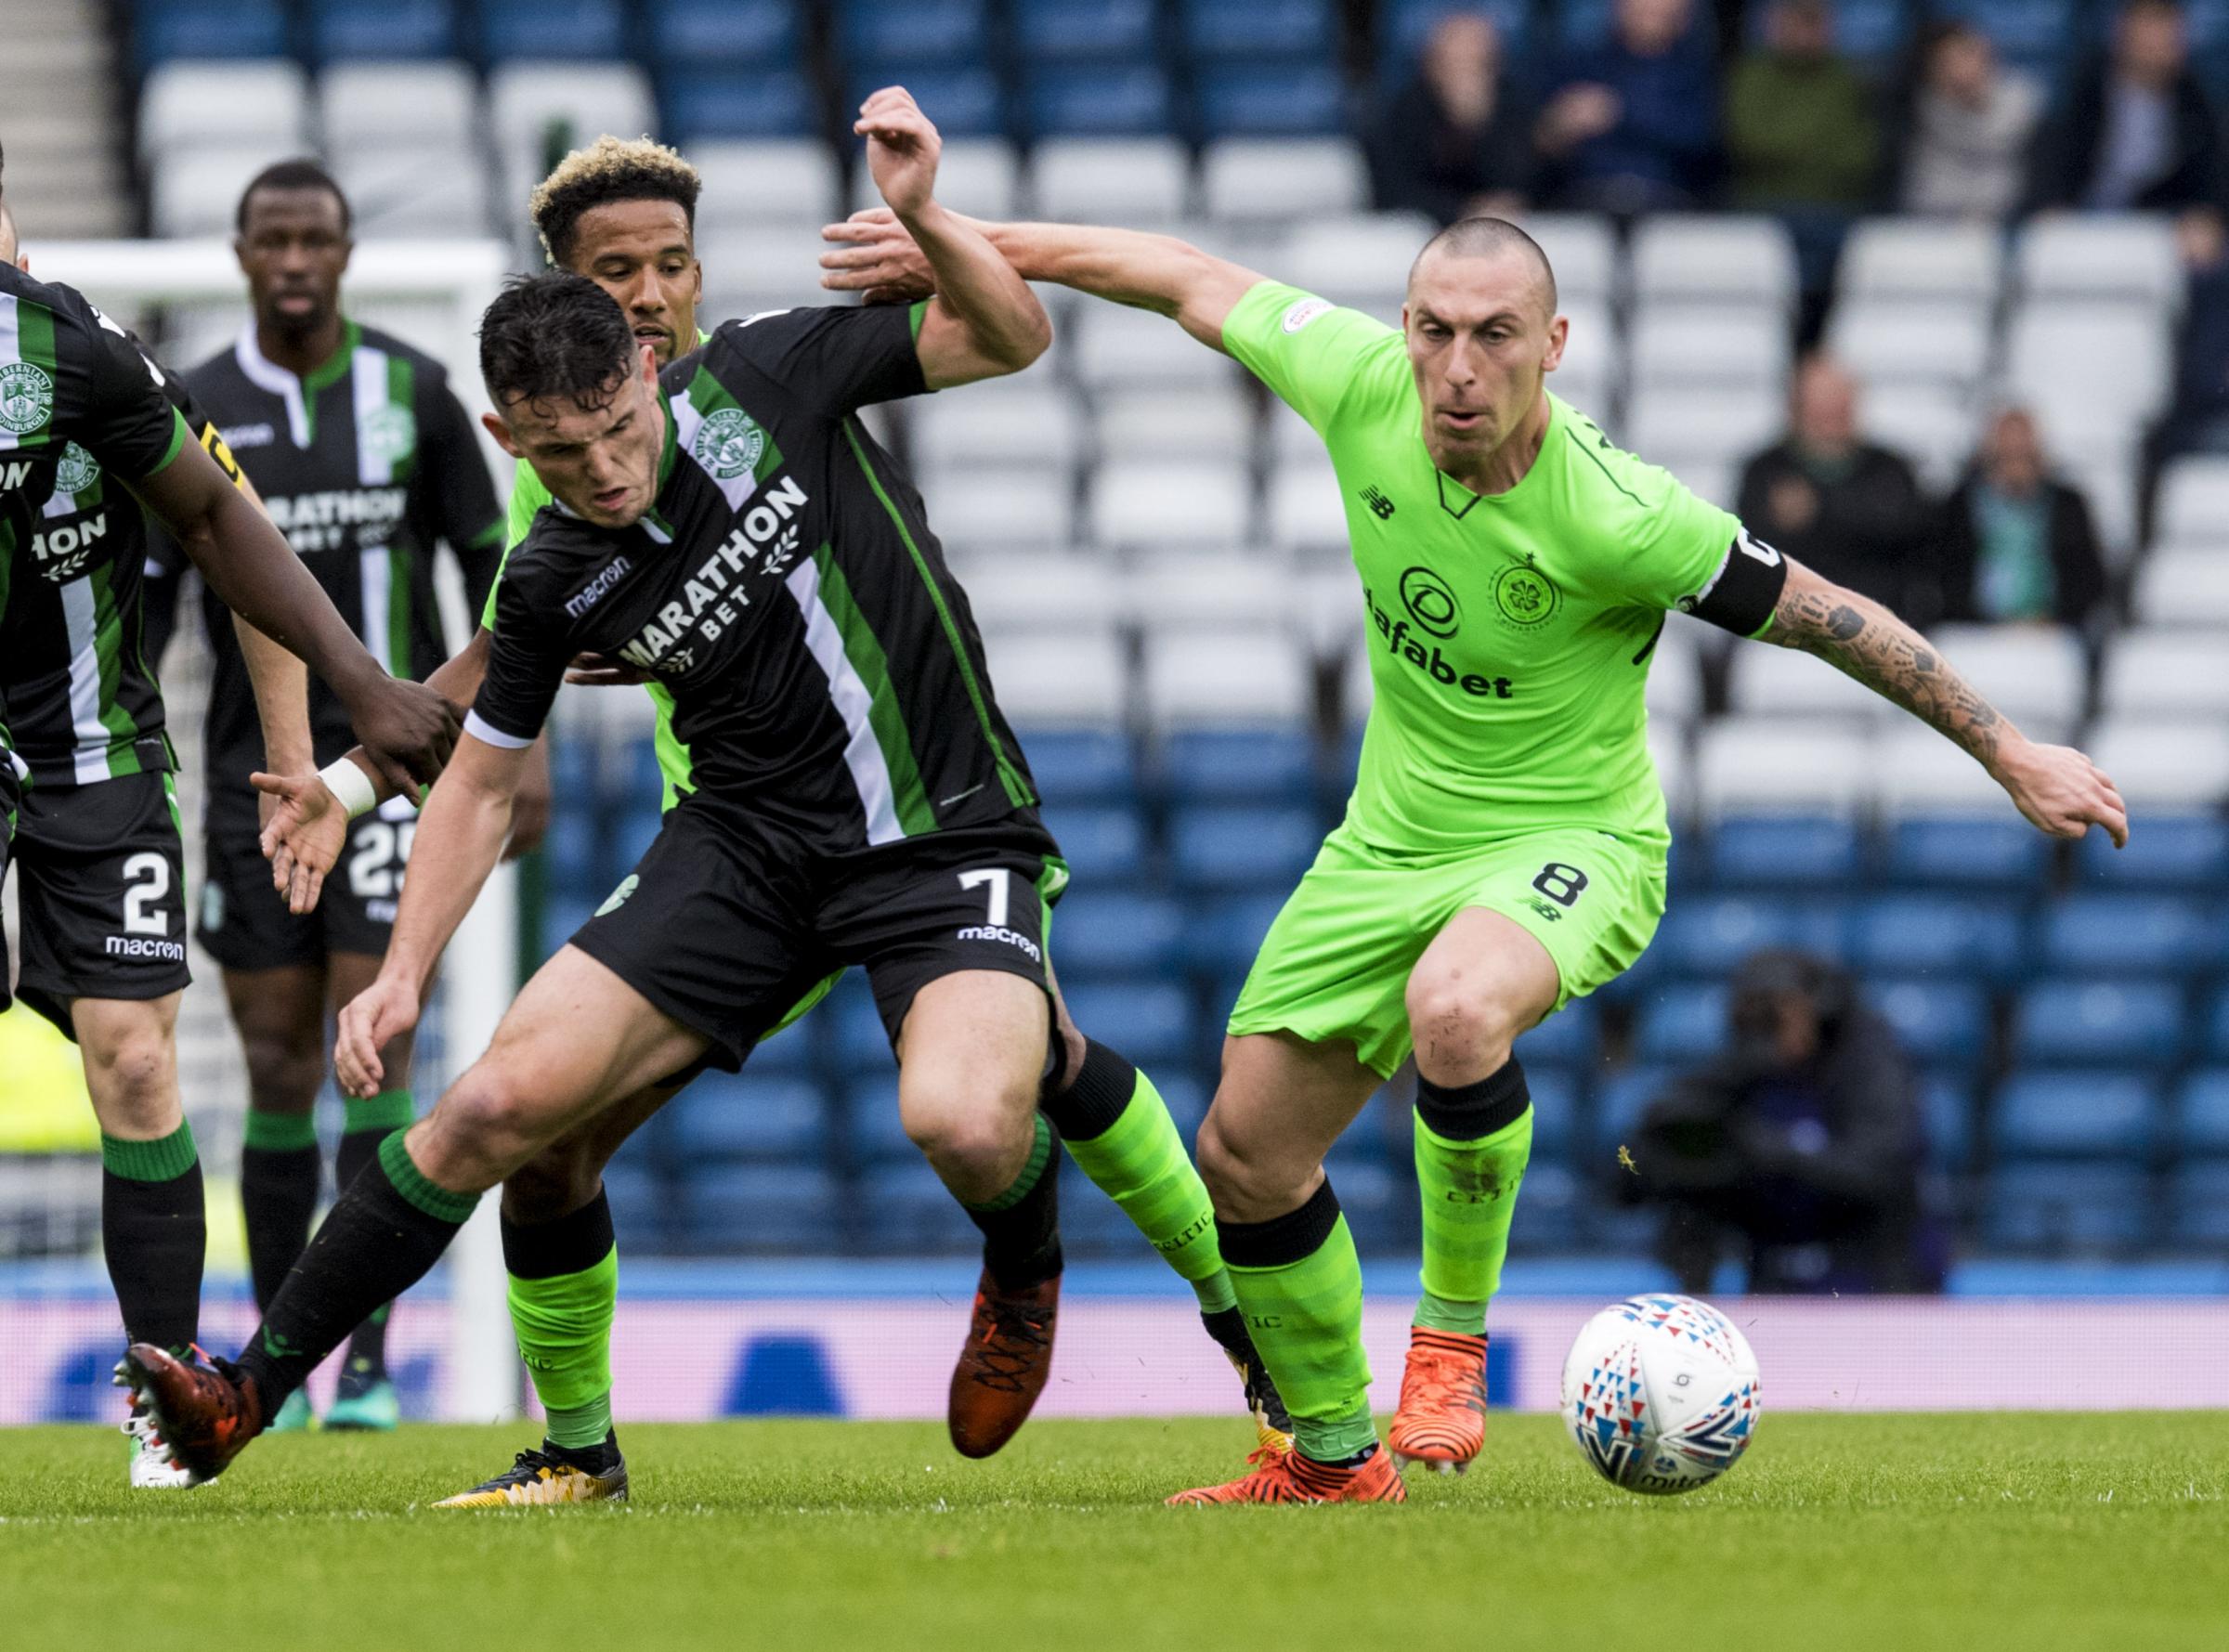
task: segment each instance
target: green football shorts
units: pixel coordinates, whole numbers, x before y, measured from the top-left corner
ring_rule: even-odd
[[[1267,935],[1227,1025],[1231,1035],[1283,1031],[1310,1042],[1351,1041],[1362,1064],[1388,1078],[1413,1050],[1404,996],[1409,976],[1429,943],[1459,910],[1475,905],[1499,914],[1522,926],[1546,947],[1561,977],[1556,1008],[1605,984],[1638,960],[1666,907],[1664,852],[1586,827],[1530,831],[1491,839],[1466,854],[1414,860],[1362,846],[1343,825],[1333,832]]]

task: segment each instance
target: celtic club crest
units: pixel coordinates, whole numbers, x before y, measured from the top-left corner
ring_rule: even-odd
[[[69,441],[64,448],[57,466],[55,487],[58,493],[75,495],[90,488],[101,475],[101,467],[89,452],[74,441]]]
[[[718,480],[728,480],[754,470],[764,451],[766,440],[765,432],[749,414],[736,408],[717,411],[704,420],[691,445],[692,457]]]
[[[20,436],[40,428],[49,422],[53,405],[53,380],[41,367],[20,361],[0,366],[0,430]]]
[[[1535,567],[1528,564],[1507,567],[1496,579],[1493,590],[1496,605],[1504,619],[1516,626],[1531,629],[1551,618],[1560,603],[1560,592],[1555,584]]]

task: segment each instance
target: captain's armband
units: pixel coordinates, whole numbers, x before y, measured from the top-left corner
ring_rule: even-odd
[[[1683,611],[1742,637],[1753,637],[1772,619],[1787,578],[1787,562],[1778,550],[1740,528],[1712,579],[1695,595],[1681,598],[1677,605]]]

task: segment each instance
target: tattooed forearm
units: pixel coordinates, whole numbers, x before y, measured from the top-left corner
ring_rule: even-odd
[[[1922,636],[1881,605],[1831,583],[1792,563],[1776,614],[1760,640],[1813,653],[1945,734],[1987,767],[1993,767],[2001,743],[2018,734]]]

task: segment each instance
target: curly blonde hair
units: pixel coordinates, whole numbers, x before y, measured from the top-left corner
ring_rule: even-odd
[[[567,154],[532,193],[528,208],[550,263],[562,268],[569,258],[579,220],[593,207],[613,202],[642,200],[669,201],[682,206],[693,237],[695,209],[702,183],[697,170],[676,150],[646,137],[624,140],[606,134],[588,146]]]

